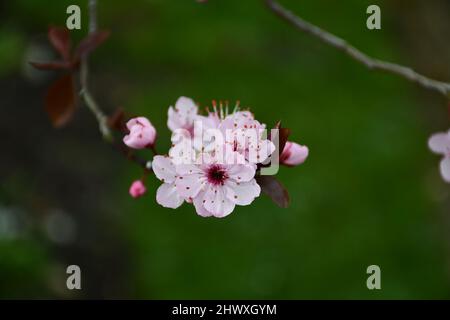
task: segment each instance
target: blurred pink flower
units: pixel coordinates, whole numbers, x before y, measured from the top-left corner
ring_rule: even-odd
[[[142,181],[140,180],[135,180],[131,185],[129,191],[129,195],[130,193],[131,197],[136,198],[140,197],[146,193],[146,188]]]
[[[128,147],[136,149],[142,149],[151,146],[155,143],[156,137],[156,130],[148,119],[144,117],[138,117],[129,120],[126,125],[130,133],[124,137],[123,141]]]
[[[429,148],[435,153],[440,154],[444,156],[440,163],[440,171],[441,175],[445,181],[450,183],[450,131],[443,133],[437,133],[431,136],[428,142]]]
[[[287,166],[295,166],[303,163],[306,159],[308,157],[309,151],[308,147],[300,145],[294,142],[287,141],[281,155],[279,160],[281,164],[283,164]]]

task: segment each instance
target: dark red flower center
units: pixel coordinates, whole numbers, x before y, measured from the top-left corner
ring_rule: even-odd
[[[215,164],[213,165],[212,165],[208,168],[206,173],[207,175],[208,182],[214,185],[223,185],[224,183],[228,178],[228,176],[225,169],[222,166]]]

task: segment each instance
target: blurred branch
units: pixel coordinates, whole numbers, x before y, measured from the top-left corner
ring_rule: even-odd
[[[114,138],[108,122],[108,118],[99,106],[91,93],[90,94],[88,83],[89,77],[88,58],[88,54],[85,54],[81,60],[81,67],[80,74],[81,90],[80,94],[83,98],[86,105],[96,118],[99,125],[99,128],[104,140],[112,144],[114,148],[124,155],[128,159],[134,162],[143,168],[146,173],[148,170],[147,165],[147,161],[134,154],[133,151],[125,147],[121,142],[117,143],[114,142]],[[97,0],[89,0],[88,6],[89,8],[89,34],[91,35],[97,32]]]
[[[436,91],[450,99],[450,84],[429,78],[419,73],[408,67],[376,59],[369,56],[351,45],[341,38],[320,28],[317,26],[304,20],[282,6],[275,0],[264,0],[271,11],[301,31],[314,36],[323,42],[343,52],[356,61],[364,65],[371,70],[378,70],[394,74],[419,85],[427,89]]]
[[[83,98],[86,105],[89,108],[96,118],[99,125],[100,131],[104,139],[111,142],[113,140],[113,136],[107,122],[108,119],[104,112],[102,111],[92,95],[89,90],[88,81],[89,76],[88,59],[88,53],[82,57],[81,64],[80,78],[81,86],[81,91],[80,93]],[[94,34],[97,30],[97,0],[89,0],[88,7],[89,5],[89,34]]]

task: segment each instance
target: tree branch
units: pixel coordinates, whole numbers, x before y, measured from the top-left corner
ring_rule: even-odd
[[[107,122],[108,118],[100,108],[92,95],[89,90],[88,81],[89,75],[88,58],[87,54],[82,57],[81,62],[80,80],[81,84],[81,90],[80,94],[83,98],[86,105],[95,116],[99,125],[100,131],[104,139],[110,142],[113,140],[113,136]],[[97,0],[89,0],[88,6],[89,8],[89,34],[95,33],[97,30]]]
[[[80,78],[81,90],[80,94],[83,98],[86,105],[96,118],[99,125],[100,131],[104,140],[112,144],[115,149],[116,149],[128,159],[134,162],[143,168],[145,173],[149,172],[148,162],[134,154],[134,151],[127,148],[120,142],[115,144],[113,135],[108,123],[108,118],[99,106],[98,104],[89,90],[88,82],[89,78],[88,56],[87,54],[82,57],[81,61]],[[89,0],[88,4],[89,10],[89,34],[97,33],[97,0]]]
[[[356,61],[364,65],[371,70],[378,70],[394,74],[419,85],[427,89],[436,91],[450,99],[450,84],[429,78],[419,73],[408,67],[376,59],[371,57],[349,44],[343,39],[304,20],[282,6],[275,0],[264,0],[271,11],[298,29],[319,39],[323,42],[343,52]]]

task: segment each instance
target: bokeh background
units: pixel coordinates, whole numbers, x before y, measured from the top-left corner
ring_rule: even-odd
[[[53,129],[42,107],[45,90],[57,74],[32,70],[26,62],[54,56],[46,37],[48,25],[65,25],[67,5],[77,3],[81,5],[83,30],[73,32],[74,39],[81,39],[87,32],[86,1],[17,0],[0,2],[0,298],[72,298],[219,299],[226,298],[301,299],[305,298],[380,299],[450,298],[450,187],[439,178],[438,157],[426,150],[429,134],[448,129],[447,100],[391,75],[370,72],[344,55],[293,29],[268,11],[260,0],[211,0],[206,4],[185,0],[99,0],[99,27],[111,30],[112,36],[91,58],[92,90],[108,114],[121,105],[129,114],[149,116],[159,132],[158,149],[168,149],[167,109],[181,95],[189,96],[206,106],[212,99],[238,101],[252,109],[258,119],[270,125],[281,119],[293,132],[291,139],[310,146],[310,157],[304,165],[292,169],[282,168],[279,177],[293,198],[289,209],[280,209],[266,197],[260,197],[250,206],[238,208],[227,219],[203,219],[188,204],[175,211],[157,206],[154,197],[159,182],[150,176],[147,196],[136,201],[128,196],[129,183],[141,175],[141,171],[101,140],[95,120],[83,105],[67,128]],[[433,78],[450,80],[450,0],[333,1],[329,0],[283,1],[285,6],[379,58],[410,65]],[[366,7],[376,3],[382,8],[382,30],[372,32],[366,28]],[[66,290],[66,266],[76,264],[82,268],[82,291]],[[382,290],[369,291],[366,287],[366,268],[373,263],[382,267]]]

